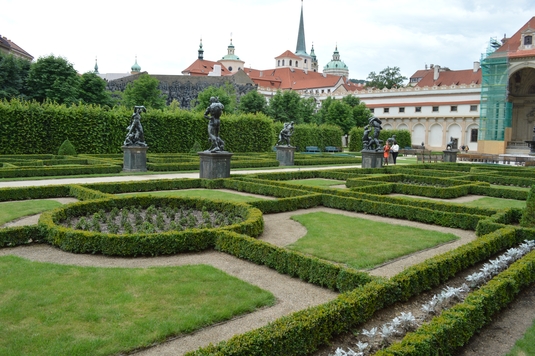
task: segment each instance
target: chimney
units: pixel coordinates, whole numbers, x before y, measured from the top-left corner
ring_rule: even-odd
[[[435,65],[433,69],[434,69],[434,74],[433,79],[434,81],[438,80],[439,76],[440,65],[439,67],[439,65]]]
[[[473,71],[474,73],[478,71],[480,68],[480,63],[479,61],[475,61],[473,65]]]

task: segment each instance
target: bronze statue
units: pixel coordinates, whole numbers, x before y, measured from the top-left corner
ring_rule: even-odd
[[[276,145],[280,145],[284,142],[286,142],[286,146],[290,147],[290,137],[292,136],[294,128],[294,123],[293,121],[289,123],[284,123],[284,128],[280,131],[279,135],[279,139]]]
[[[209,120],[208,129],[209,139],[211,143],[211,147],[206,151],[213,152],[219,152],[224,151],[224,141],[219,137],[220,125],[220,117],[224,109],[224,105],[220,103],[218,97],[210,97],[210,104],[204,113],[204,117]]]
[[[368,140],[368,144],[363,147],[368,150],[373,150],[377,151],[382,150],[381,140],[379,140],[379,135],[382,129],[381,125],[382,123],[380,119],[374,116],[369,118],[368,132],[365,131],[365,135]],[[370,127],[373,127],[374,132],[373,134],[373,138],[369,140]],[[363,138],[363,145],[364,143],[364,136]]]
[[[130,124],[127,128],[127,133],[126,138],[123,144],[125,146],[146,146],[143,129],[140,121],[141,117],[140,112],[146,112],[146,108],[143,106],[134,106],[134,112],[131,118]]]

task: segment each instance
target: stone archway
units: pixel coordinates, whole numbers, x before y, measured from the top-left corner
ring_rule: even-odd
[[[510,75],[509,80],[509,93],[508,100],[513,104],[511,136],[510,141],[514,142],[518,145],[523,143],[524,141],[532,139],[535,125],[535,68],[531,67],[525,67],[517,70]]]

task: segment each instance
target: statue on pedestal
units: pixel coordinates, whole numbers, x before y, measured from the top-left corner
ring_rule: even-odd
[[[363,142],[363,149],[368,150],[373,150],[378,151],[382,150],[381,140],[379,140],[379,135],[382,129],[381,124],[382,123],[380,119],[374,116],[369,119],[369,125],[366,125],[364,129]],[[373,129],[373,138],[370,138],[369,135],[372,127]]]
[[[143,129],[140,121],[141,117],[140,112],[146,112],[146,108],[143,106],[134,106],[134,112],[131,118],[130,124],[127,128],[127,134],[125,140],[123,144],[125,146],[141,146],[145,147],[146,146]]]
[[[210,104],[204,113],[204,117],[209,120],[208,129],[209,139],[211,143],[211,147],[206,151],[213,152],[220,152],[224,151],[224,141],[219,137],[220,125],[220,117],[224,109],[224,105],[220,103],[218,97],[210,97]]]
[[[293,121],[289,123],[284,123],[284,128],[280,131],[279,135],[279,139],[277,143],[277,145],[282,145],[283,142],[286,142],[286,146],[290,147],[290,137],[292,136],[294,129],[294,123]]]

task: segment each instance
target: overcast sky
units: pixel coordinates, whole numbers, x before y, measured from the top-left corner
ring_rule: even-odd
[[[36,58],[52,54],[66,58],[81,73],[92,71],[97,57],[100,73],[128,73],[136,58],[141,69],[152,74],[178,74],[196,60],[201,37],[206,59],[215,61],[226,55],[231,36],[237,56],[245,62],[245,66],[257,69],[271,69],[275,67],[275,57],[287,50],[295,52],[302,0],[222,0],[184,1],[94,0],[90,1],[32,0],[0,0],[0,35],[7,37]],[[427,64],[436,64],[456,70],[471,68],[485,50],[491,37],[502,38],[504,34],[511,36],[535,14],[535,0],[465,0],[308,0],[303,2],[306,48],[309,54],[313,42],[320,69],[331,60],[336,44],[342,60],[349,66],[350,78],[365,79],[371,71],[379,72],[386,67],[400,66],[402,75],[409,77]]]

